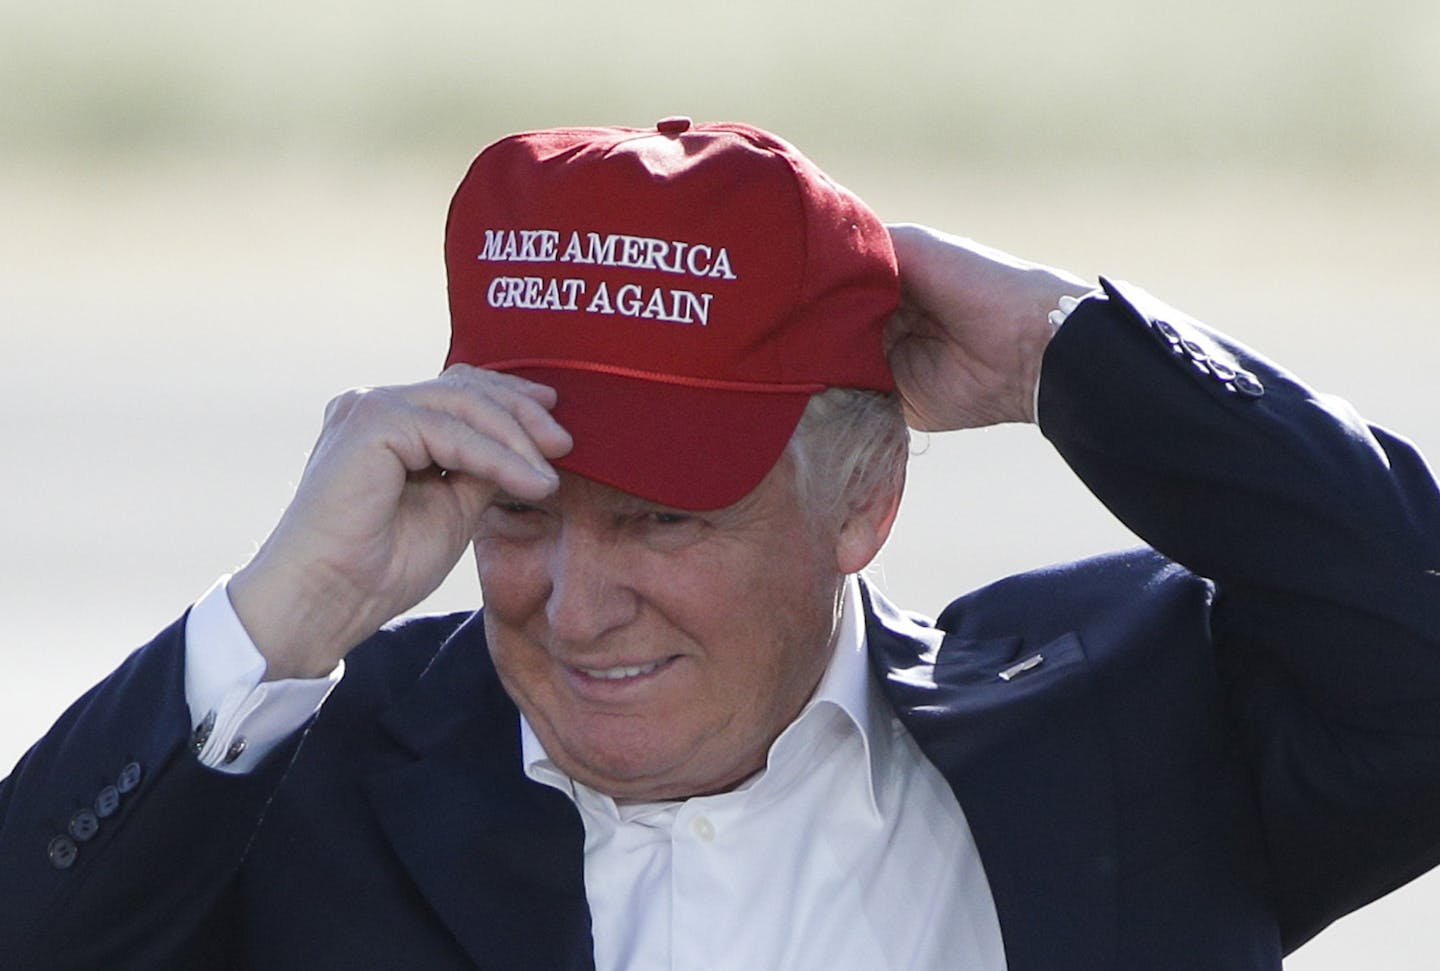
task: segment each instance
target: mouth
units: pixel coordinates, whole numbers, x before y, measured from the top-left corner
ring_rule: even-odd
[[[669,667],[678,657],[678,655],[638,664],[625,664],[606,667],[592,667],[571,665],[570,669],[581,682],[599,687],[599,685],[616,686],[643,682]]]
[[[659,660],[648,664],[619,666],[608,668],[595,668],[579,667],[576,669],[588,677],[600,680],[620,680],[637,677],[653,672],[666,662]]]

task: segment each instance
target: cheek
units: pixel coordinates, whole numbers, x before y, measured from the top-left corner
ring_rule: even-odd
[[[504,689],[529,717],[535,718],[534,697],[545,694],[546,675],[543,655],[526,632],[532,629],[536,615],[543,617],[549,582],[533,568],[537,558],[492,541],[476,541],[474,550],[484,609],[484,624],[489,651]]]
[[[473,548],[482,599],[487,615],[508,623],[519,623],[544,605],[549,589],[549,581],[543,569],[543,558],[533,550],[495,540],[476,541]]]
[[[797,526],[770,535],[751,558],[745,569],[734,571],[735,595],[779,613],[772,615],[772,624],[777,618],[783,627],[786,617],[797,620],[808,627],[813,619],[813,610],[825,610],[824,606],[832,597],[839,578],[834,562],[833,545],[827,545],[827,537]]]
[[[801,686],[807,694],[828,658],[830,641],[836,616],[836,600],[842,577],[834,570],[825,570],[813,537],[796,531],[783,546],[745,569],[733,569],[727,577],[716,577],[717,584],[726,584],[724,621],[732,625],[723,641],[736,647],[735,653],[726,659],[737,670],[733,682],[761,695],[766,693],[756,685],[780,686],[781,695],[796,689],[792,682],[805,682]]]

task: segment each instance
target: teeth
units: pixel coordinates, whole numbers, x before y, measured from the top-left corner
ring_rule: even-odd
[[[583,673],[592,678],[607,680],[618,680],[637,676],[648,673],[659,667],[661,662],[657,661],[645,665],[621,666],[604,669],[580,668]]]

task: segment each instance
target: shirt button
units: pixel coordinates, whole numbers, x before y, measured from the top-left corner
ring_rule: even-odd
[[[691,829],[696,838],[705,843],[713,842],[717,834],[716,828],[710,820],[702,815],[692,820]]]

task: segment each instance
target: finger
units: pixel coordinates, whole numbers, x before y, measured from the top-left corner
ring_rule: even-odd
[[[484,429],[495,416],[482,408],[496,406],[507,412],[523,434],[529,438],[544,456],[557,458],[569,452],[573,445],[572,437],[554,418],[551,411],[559,397],[554,389],[513,375],[466,367],[448,369],[435,386],[419,385],[419,400],[430,406],[454,413]],[[511,433],[516,429],[503,420],[499,427]],[[518,448],[518,443],[507,438],[507,443]],[[460,393],[454,398],[451,391]]]
[[[443,377],[411,385],[352,390],[337,397],[328,409],[326,427],[311,459],[318,460],[322,454],[360,456],[373,445],[392,453],[407,473],[418,473],[433,466],[444,470],[461,471],[478,479],[496,482],[528,498],[539,498],[551,492],[559,480],[547,457],[565,455],[573,443],[568,433],[555,422],[548,409],[555,399],[554,389],[508,375],[468,367],[448,370]]]
[[[888,226],[902,281],[924,282],[932,277],[946,256],[953,260],[973,249],[976,244],[971,240],[919,224],[895,224]]]
[[[464,471],[481,480],[497,481],[526,495],[547,494],[559,480],[554,470],[510,412],[487,399],[450,392],[451,405],[459,404],[463,415],[432,407],[414,399],[428,397],[415,386],[350,391],[336,399],[330,418],[306,468],[324,466],[331,471],[325,478],[351,490],[381,474],[383,467],[371,465],[378,454],[389,453],[405,473],[417,473],[432,468]]]
[[[450,381],[465,384],[483,383],[511,390],[529,397],[547,408],[553,407],[557,398],[557,392],[551,387],[507,372],[491,370],[464,363],[456,363],[445,369],[436,379],[443,382]]]
[[[485,384],[478,392],[508,411],[545,457],[559,458],[573,449],[573,439],[569,432],[555,419],[551,411],[558,400],[558,393],[548,386],[525,382],[528,388],[517,388],[503,382],[495,385]],[[534,388],[546,393],[538,398],[530,392]],[[459,405],[464,408],[466,403]]]
[[[406,405],[447,415],[463,422],[480,434],[494,438],[507,448],[522,455],[539,470],[549,470],[548,457],[558,457],[568,452],[573,443],[569,434],[556,422],[546,406],[522,388],[508,381],[496,380],[497,374],[473,370],[475,375],[455,375],[399,389]],[[545,389],[549,398],[555,393]],[[532,388],[545,388],[531,383]]]
[[[419,409],[412,425],[413,436],[396,442],[396,454],[409,471],[416,472],[436,466],[448,472],[459,472],[476,480],[493,484],[523,498],[538,499],[551,494],[558,485],[558,474],[532,447],[518,451],[494,436],[479,431],[467,422],[447,412]]]
[[[943,333],[943,328],[934,316],[923,309],[903,302],[892,314],[882,329],[882,346],[887,356],[899,348],[914,340],[934,340]]]

